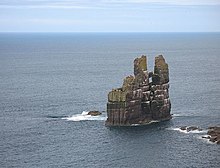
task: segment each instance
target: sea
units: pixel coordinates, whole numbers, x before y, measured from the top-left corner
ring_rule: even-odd
[[[0,168],[109,168],[220,168],[220,146],[202,138],[207,132],[207,127],[220,125],[220,33],[0,33]],[[105,127],[107,95],[112,89],[122,87],[123,78],[133,74],[133,60],[142,55],[147,55],[148,61],[148,70],[153,72],[154,64],[154,59],[159,54],[163,55],[169,65],[170,79],[170,98],[172,106],[171,111],[173,118],[169,121],[142,126],[122,127]],[[200,131],[183,132],[178,129],[182,126],[198,126],[204,130]],[[92,110],[99,110],[103,115],[93,117],[86,114]]]

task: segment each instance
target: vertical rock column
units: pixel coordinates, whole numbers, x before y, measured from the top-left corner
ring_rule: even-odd
[[[109,91],[108,98],[107,109],[107,113],[108,117],[106,123],[108,125],[123,125],[124,123],[125,104],[126,92],[122,91],[122,90],[120,87],[119,89],[115,89],[110,92]]]
[[[155,57],[155,61],[154,72],[152,76],[152,80],[151,91],[152,98],[151,103],[152,117],[154,120],[167,119],[171,118],[170,112],[171,108],[171,105],[169,97],[169,72],[168,65],[165,61],[164,57],[161,55]]]
[[[134,61],[134,77],[133,86],[132,90],[127,93],[126,100],[126,112],[128,113],[127,122],[129,124],[136,124],[140,122],[143,118],[144,117],[142,107],[143,91],[143,87],[148,86],[149,82],[148,74],[147,69],[147,57],[145,56],[141,56],[140,58],[136,58]]]

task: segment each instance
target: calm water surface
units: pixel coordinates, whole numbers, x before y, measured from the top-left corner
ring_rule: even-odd
[[[194,167],[208,167],[215,168],[220,167],[220,146],[206,142],[201,137],[206,131],[185,134],[174,129],[186,125],[195,125],[205,129],[209,126],[220,124],[220,33],[80,33],[54,33],[38,33],[34,34],[28,33],[21,34],[9,33],[0,35],[0,167],[19,167],[23,168],[38,167],[123,167],[159,167],[170,167],[177,168]],[[145,53],[148,57],[148,68],[153,71],[154,57],[159,54],[163,54],[170,67],[170,95],[174,117],[170,122],[157,123],[147,126],[124,128],[108,128],[103,125],[106,117],[106,111],[107,93],[113,88],[121,87],[124,77],[133,73],[133,59]],[[103,115],[99,117],[87,117],[83,115],[89,110],[96,110],[103,111]]]

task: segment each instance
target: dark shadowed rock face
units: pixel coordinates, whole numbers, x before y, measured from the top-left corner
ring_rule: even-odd
[[[134,76],[129,76],[124,79],[122,88],[114,89],[108,94],[107,112],[107,116],[106,125],[111,126],[128,126],[134,124],[145,124],[149,123],[154,120],[158,120],[159,121],[171,119],[170,111],[171,109],[171,105],[169,97],[169,72],[168,65],[162,55],[158,55],[160,56],[155,57],[155,61],[154,72],[148,72],[147,67],[147,56],[142,56],[134,60]],[[149,82],[149,78],[152,78],[152,82]]]

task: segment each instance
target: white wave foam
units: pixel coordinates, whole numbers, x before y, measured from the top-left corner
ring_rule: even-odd
[[[160,121],[157,120],[153,120],[147,123],[137,124],[131,124],[131,126],[138,126],[145,125],[149,125],[153,123],[158,123]]]
[[[183,114],[181,113],[176,113],[172,114],[172,117],[175,117],[173,118],[178,117],[191,117],[192,115]]]
[[[153,120],[149,123],[157,123],[161,121],[158,120]]]
[[[181,132],[182,133],[189,133],[185,130],[181,130],[180,128],[168,128],[168,130],[172,130]]]
[[[106,116],[102,115],[104,114],[98,116],[94,116],[88,115],[88,111],[84,111],[80,114],[76,114],[69,117],[61,118],[69,121],[86,121],[91,120],[89,121],[94,120],[106,120]]]
[[[212,142],[208,139],[209,135],[200,135],[202,136],[198,136],[197,138],[204,141],[205,142],[209,144],[215,144],[215,142]],[[204,139],[204,137],[205,137],[205,138]]]
[[[131,124],[131,126],[140,126],[142,124]]]
[[[191,131],[183,130],[179,128],[168,128],[168,130],[180,131],[178,132],[189,134],[187,133],[198,134],[203,133],[207,133],[207,130],[193,130]]]
[[[209,135],[207,135],[208,130],[195,130],[189,131],[187,132],[186,130],[182,130],[179,128],[168,128],[168,130],[172,130],[182,132],[180,133],[191,134],[196,134],[195,137],[209,144],[214,144],[216,143],[212,142],[208,139]]]
[[[173,117],[180,117],[184,115],[181,114],[172,114]]]

